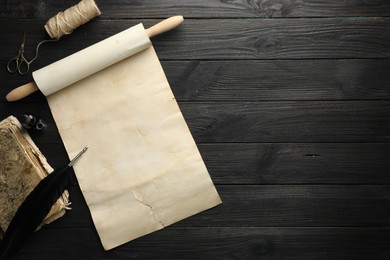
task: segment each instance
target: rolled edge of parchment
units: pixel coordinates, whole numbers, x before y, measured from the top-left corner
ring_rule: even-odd
[[[46,96],[54,93],[109,66],[137,53],[151,46],[151,42],[142,24],[139,24],[132,27],[95,44],[82,50],[64,58],[32,73],[35,82],[41,92]]]
[[[183,16],[172,16],[145,30],[141,23],[95,44],[32,73],[35,82],[31,82],[18,87],[7,94],[6,99],[11,102],[19,100],[33,93],[39,89],[46,96],[58,91],[109,66],[141,51],[151,46],[150,37],[152,37],[170,30],[181,24],[184,20]]]

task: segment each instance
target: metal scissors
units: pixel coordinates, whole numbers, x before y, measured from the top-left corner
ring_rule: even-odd
[[[10,73],[14,73],[17,72],[21,75],[23,75],[27,74],[30,68],[30,62],[25,58],[24,53],[26,34],[24,31],[23,40],[21,44],[17,55],[9,60],[7,64],[7,69]]]

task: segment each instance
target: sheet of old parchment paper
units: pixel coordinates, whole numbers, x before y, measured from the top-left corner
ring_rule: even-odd
[[[91,212],[94,223],[104,247],[108,250],[141,236],[163,228],[178,221],[221,203],[220,199],[174,97],[153,47],[149,48],[86,78],[48,97],[50,107],[69,156],[73,157],[86,145],[90,146],[89,150],[74,167],[79,184]]]

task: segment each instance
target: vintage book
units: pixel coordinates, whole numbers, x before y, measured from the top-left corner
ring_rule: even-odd
[[[27,132],[22,127],[19,121],[15,117],[11,116],[0,122],[0,239],[1,239],[11,220],[20,205],[26,197],[43,178],[53,170],[32,140]],[[68,192],[65,192],[53,206],[49,214],[43,221],[41,225],[47,224],[55,220],[64,215],[66,209],[69,204],[68,197]]]

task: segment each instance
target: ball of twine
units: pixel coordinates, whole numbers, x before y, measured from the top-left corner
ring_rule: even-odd
[[[44,27],[47,32],[52,39],[58,39],[64,35],[72,33],[74,29],[84,24],[95,17],[101,14],[94,0],[83,0],[76,5],[69,8],[63,12],[58,13],[57,15],[48,20]]]

